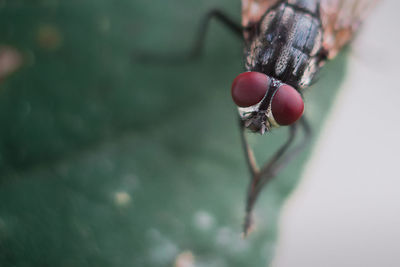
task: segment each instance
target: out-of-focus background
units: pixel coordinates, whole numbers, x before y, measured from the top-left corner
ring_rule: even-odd
[[[246,240],[240,237],[248,175],[241,149],[235,111],[229,92],[231,80],[243,70],[241,42],[218,23],[211,23],[203,56],[197,61],[183,64],[145,63],[135,59],[142,51],[171,55],[189,52],[202,17],[212,8],[218,7],[240,22],[240,3],[227,0],[186,0],[62,1],[52,0],[32,1],[0,1],[0,143],[0,266],[266,266],[273,260],[277,266],[322,266],[335,257],[352,266],[352,261],[345,261],[349,249],[355,260],[368,259],[356,241],[373,243],[387,253],[395,240],[396,188],[392,183],[396,182],[396,97],[399,87],[396,83],[396,32],[392,30],[396,23],[396,1],[387,1],[371,18],[353,49],[347,49],[323,69],[317,84],[306,92],[306,112],[314,129],[314,142],[322,134],[315,149],[309,148],[275,179],[261,195],[255,211],[255,230]],[[286,129],[282,128],[267,136],[249,136],[260,161],[264,160],[286,139]],[[295,188],[301,176],[307,177],[284,210],[283,217],[278,220],[280,209]],[[385,184],[393,196],[380,202],[364,202],[379,198],[378,192],[389,197],[388,191],[378,189]],[[351,205],[364,208],[365,213],[347,211],[345,216],[339,212]],[[377,233],[386,228],[379,239],[371,238],[360,229]],[[371,162],[391,163],[389,167],[375,167],[373,172],[364,171],[374,166]],[[358,227],[359,218],[370,219],[367,228]],[[339,220],[350,215],[366,214],[351,221]],[[378,224],[384,213],[392,225]],[[314,218],[326,219],[332,217],[329,225]],[[364,203],[382,203],[374,209]],[[309,199],[317,206],[302,206]],[[384,253],[373,259],[383,263]],[[350,226],[360,231],[343,231]],[[354,241],[354,247],[340,246]],[[329,254],[330,245],[337,254]],[[302,166],[311,158],[304,172]],[[309,259],[320,259],[315,265]]]

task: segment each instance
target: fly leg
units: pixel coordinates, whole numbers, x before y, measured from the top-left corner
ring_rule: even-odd
[[[243,125],[241,122],[241,127],[242,145],[243,143],[246,158],[251,174],[251,179],[247,195],[245,217],[243,233],[246,236],[252,224],[252,211],[258,196],[265,184],[271,180],[282,169],[306,147],[310,140],[311,136],[311,129],[305,117],[303,116],[298,123],[290,126],[288,139],[260,169],[256,165],[252,150],[248,144],[245,134],[245,130]],[[304,132],[304,137],[299,144],[291,149],[289,149],[298,133],[299,125]]]
[[[201,23],[193,45],[189,52],[185,54],[179,53],[172,54],[170,53],[167,55],[157,55],[153,53],[146,53],[134,54],[133,59],[142,62],[146,62],[160,64],[179,64],[189,62],[198,59],[202,54],[205,42],[207,30],[209,29],[209,25],[211,20],[215,18],[219,22],[223,24],[227,28],[236,35],[242,39],[243,39],[242,32],[243,29],[241,25],[236,22],[228,16],[221,11],[216,9],[213,9],[206,14]]]
[[[192,49],[191,53],[189,53],[189,59],[195,59],[201,56],[204,47],[204,43],[206,35],[209,25],[210,21],[214,18],[228,28],[232,32],[240,38],[242,38],[242,26],[234,21],[229,17],[219,10],[214,9],[208,12],[204,18],[199,29],[196,40]]]

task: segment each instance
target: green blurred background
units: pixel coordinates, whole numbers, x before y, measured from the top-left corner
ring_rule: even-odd
[[[246,240],[240,237],[248,175],[241,149],[235,111],[229,92],[231,81],[242,69],[242,43],[220,24],[213,22],[208,33],[204,55],[197,61],[180,65],[146,64],[135,61],[133,55],[145,50],[163,54],[185,53],[189,50],[202,17],[210,8],[220,8],[240,22],[240,2],[227,0],[152,0],[109,1],[103,0],[40,1],[2,0],[0,6],[0,46],[16,51],[23,61],[18,70],[0,80],[0,266],[255,266],[265,266],[272,260],[278,225],[277,218],[282,203],[296,185],[310,149],[292,163],[263,193],[256,207],[256,229]],[[306,114],[311,120],[316,138],[345,71],[345,59],[343,54],[324,69],[317,84],[306,93]],[[249,136],[261,162],[265,160],[283,141],[287,134],[284,128],[265,136]]]

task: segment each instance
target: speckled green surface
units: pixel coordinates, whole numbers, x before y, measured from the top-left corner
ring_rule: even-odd
[[[227,0],[185,1],[172,0],[96,1],[15,1],[0,1],[0,43],[15,47],[24,55],[25,65],[0,84],[0,266],[173,266],[178,255],[193,255],[196,266],[264,266],[272,259],[277,227],[277,215],[283,202],[298,181],[309,149],[276,179],[263,194],[256,208],[257,229],[244,241],[240,236],[248,174],[241,150],[234,108],[229,93],[230,82],[242,69],[241,43],[220,25],[212,23],[207,39],[204,56],[197,62],[171,66],[144,64],[133,61],[131,56],[138,51],[154,51],[162,53],[188,51],[201,17],[212,7],[220,7],[239,21],[241,3]],[[324,68],[319,82],[306,95],[306,114],[310,117],[315,131],[319,130],[345,70],[344,57],[342,56]],[[287,131],[280,128],[269,136],[250,138],[259,157],[264,160],[284,139]]]

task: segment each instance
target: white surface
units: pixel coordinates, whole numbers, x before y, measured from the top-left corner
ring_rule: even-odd
[[[272,266],[277,267],[400,267],[400,261],[400,51],[400,0],[385,0],[374,10],[353,46],[348,69],[349,73],[331,114],[315,149],[298,188],[288,201],[283,211],[280,222],[280,232],[276,256]]]

